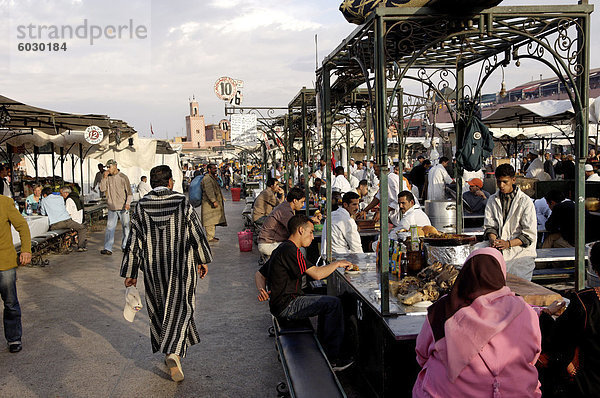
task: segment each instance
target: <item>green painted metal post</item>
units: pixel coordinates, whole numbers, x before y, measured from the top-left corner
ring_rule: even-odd
[[[576,230],[575,239],[575,287],[579,290],[585,288],[585,208],[584,204],[585,198],[585,173],[584,169],[587,155],[589,119],[589,69],[590,47],[589,43],[591,38],[590,33],[590,17],[588,13],[586,16],[580,18],[581,30],[578,35],[578,65],[582,65],[582,71],[577,78],[576,82],[582,106],[582,114],[576,115],[575,144],[576,164],[575,187],[576,219],[575,226]]]
[[[462,145],[466,126],[465,111],[463,102],[464,96],[464,65],[458,63],[457,68],[457,85],[458,89],[456,93],[457,97],[456,99],[459,111],[462,112],[462,117],[457,120],[462,120],[462,122],[459,121],[456,132],[456,148],[457,152]],[[461,234],[464,228],[463,209],[463,202],[462,198],[463,194],[463,186],[462,169],[460,171],[456,162],[454,166],[456,186],[456,233]]]
[[[387,157],[388,153],[387,142],[387,127],[388,119],[386,114],[387,104],[387,91],[385,55],[385,41],[384,36],[385,28],[383,18],[377,14],[375,21],[375,39],[374,43],[375,47],[374,51],[375,57],[375,103],[376,107],[375,130],[375,142],[376,146],[377,160],[380,170],[380,223],[381,227],[380,242],[380,259],[381,265],[380,269],[381,275],[380,281],[381,299],[381,311],[382,315],[389,315],[389,249],[388,226],[388,166]]]
[[[288,187],[288,183],[290,174],[289,161],[290,157],[288,143],[289,145],[290,127],[288,122],[288,118],[287,114],[284,118],[284,134],[283,141],[284,153],[283,159],[284,175],[283,177],[284,181],[282,185],[287,193]]]
[[[345,135],[346,143],[346,156],[347,166],[348,180],[350,176],[350,168],[351,148],[350,150],[351,144],[351,139],[350,134],[351,136],[350,120],[346,118],[346,137]]]
[[[398,104],[398,125],[397,134],[398,156],[399,174],[401,186],[402,188],[402,182],[404,171],[404,164],[403,160],[404,150],[404,118],[403,111],[404,113],[403,94],[403,88],[399,88],[397,100]]]
[[[327,262],[332,262],[332,254],[331,235],[332,227],[331,223],[332,201],[331,160],[331,132],[332,122],[330,83],[330,70],[328,66],[324,64],[323,68],[322,95],[322,122],[324,145],[324,152],[326,163],[326,214],[327,218],[326,229],[326,252]]]
[[[35,174],[35,178],[36,184],[39,184],[39,175],[38,164],[39,152],[39,148],[38,146],[34,146],[34,162]]]
[[[267,165],[268,161],[268,154],[266,144],[266,142],[262,142],[262,153],[263,163],[262,167],[263,171],[263,180],[264,186],[266,189],[266,182],[268,178],[268,169]]]
[[[370,133],[372,128],[372,124],[371,109],[369,104],[366,108],[365,119],[366,119],[365,146],[365,147],[367,162],[371,159],[371,135]],[[368,163],[365,163],[365,167],[367,167]]]
[[[306,139],[307,131],[307,109],[305,87],[303,87],[301,94],[301,119],[302,141],[302,157],[304,165],[303,166],[303,171],[305,182],[305,192],[306,198],[305,202],[306,216],[310,215],[309,203],[310,199],[309,179],[308,164],[308,151]]]

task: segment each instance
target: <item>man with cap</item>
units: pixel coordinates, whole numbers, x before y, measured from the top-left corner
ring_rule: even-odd
[[[136,286],[139,270],[143,270],[146,304],[150,321],[150,335],[153,353],[160,352],[166,355],[165,361],[173,381],[182,381],[184,377],[181,365],[181,358],[185,357],[188,346],[196,344],[200,341],[194,317],[197,277],[203,278],[207,272],[206,264],[212,261],[212,255],[199,216],[189,202],[185,195],[173,191],[172,169],[165,165],[153,167],[150,173],[150,182],[153,190],[140,199],[132,216],[131,229],[123,255],[120,274],[125,280],[125,287]]]
[[[590,163],[585,165],[585,170],[586,182],[599,182],[600,180],[600,176],[595,172],[594,171],[593,167]]]
[[[111,255],[114,242],[114,235],[118,219],[120,219],[122,224],[123,232],[121,248],[124,249],[130,229],[130,217],[129,210],[133,197],[130,182],[127,176],[119,171],[115,160],[111,159],[105,165],[109,168],[104,173],[100,185],[100,191],[106,195],[108,210],[107,227],[106,227],[104,247],[100,254]]]
[[[484,214],[486,205],[490,195],[488,192],[482,190],[483,186],[483,181],[478,178],[473,178],[467,182],[470,190],[463,193],[463,198],[468,206],[468,211],[473,214]]]

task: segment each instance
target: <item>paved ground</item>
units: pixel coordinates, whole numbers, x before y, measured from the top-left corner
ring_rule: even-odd
[[[208,276],[198,284],[196,317],[202,341],[189,349],[187,357],[183,361],[185,380],[177,385],[168,378],[162,355],[151,353],[147,312],[143,309],[131,324],[123,319],[124,291],[123,280],[118,273],[121,256],[119,248],[111,257],[98,254],[103,242],[103,232],[92,233],[88,252],[50,256],[50,265],[44,268],[21,267],[18,271],[18,289],[23,315],[23,352],[11,355],[6,348],[0,350],[0,396],[28,397],[35,396],[85,397],[154,396],[239,397],[275,397],[275,385],[284,378],[274,347],[274,340],[268,336],[266,330],[270,323],[267,305],[256,302],[253,275],[256,269],[257,253],[239,253],[236,232],[242,229],[241,212],[244,204],[227,201],[226,205],[229,228],[216,228],[221,241],[213,246],[215,261],[209,265]]]

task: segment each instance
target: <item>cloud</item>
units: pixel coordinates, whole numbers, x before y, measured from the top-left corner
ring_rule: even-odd
[[[291,31],[296,32],[319,29],[322,26],[318,23],[307,20],[294,17],[289,11],[271,10],[263,8],[257,8],[250,11],[228,21],[223,22],[219,24],[209,23],[205,24],[206,28],[213,27],[225,33],[241,33],[268,28],[275,30]]]

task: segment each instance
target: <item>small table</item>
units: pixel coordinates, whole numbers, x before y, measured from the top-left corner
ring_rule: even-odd
[[[30,232],[30,237],[33,238],[42,235],[49,230],[48,217],[39,215],[35,215],[31,216],[24,216],[27,222]],[[21,243],[20,236],[13,226],[11,226],[12,239],[15,246]]]

